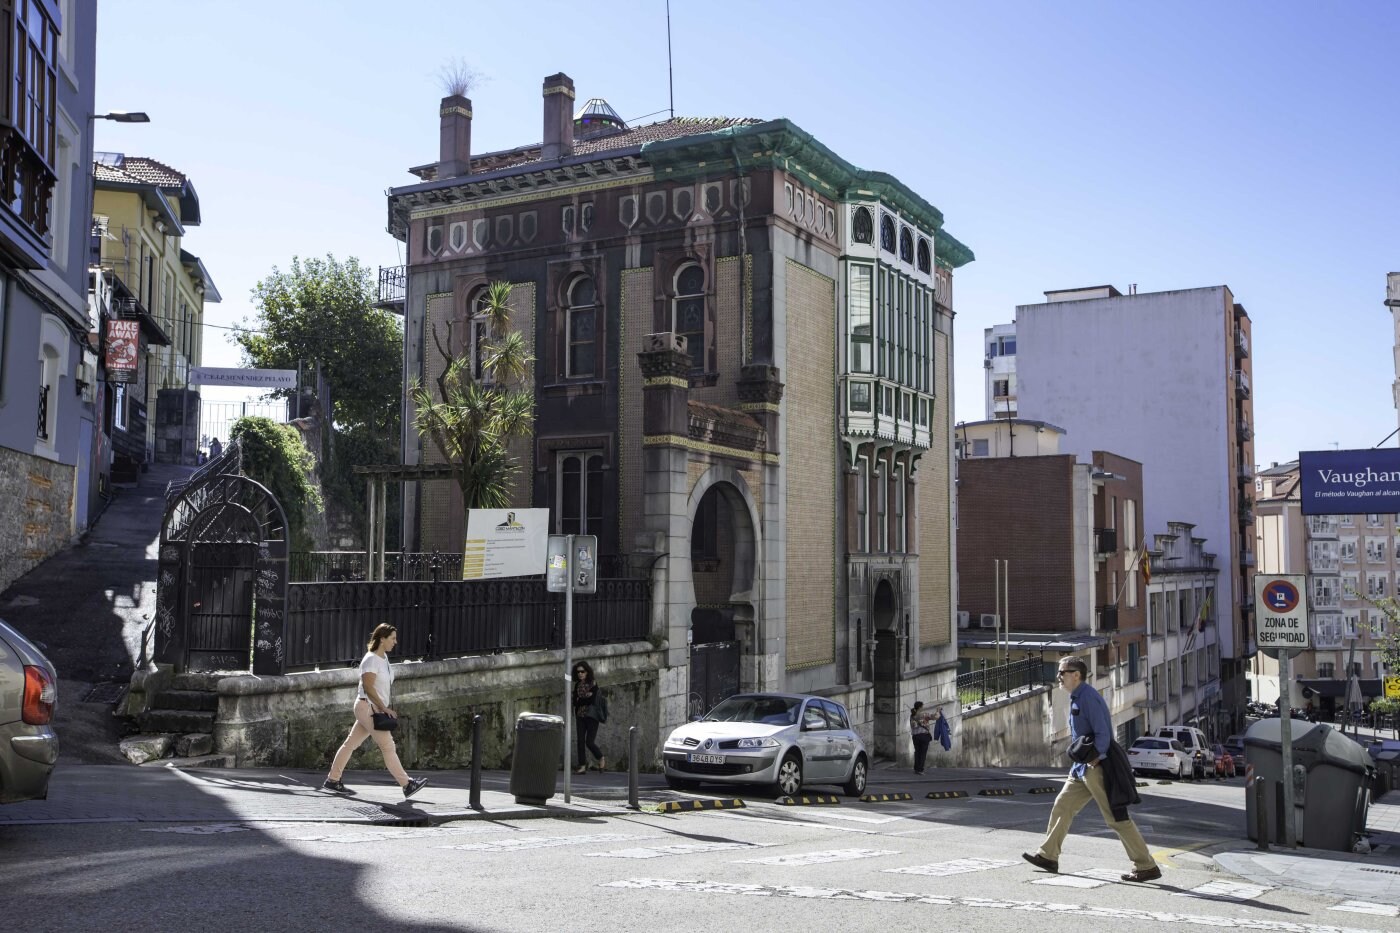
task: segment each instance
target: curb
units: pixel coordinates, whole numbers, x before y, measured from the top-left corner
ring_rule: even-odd
[[[863,795],[858,799],[862,802],[875,802],[908,801],[913,800],[912,794],[908,793],[891,793],[887,794],[871,794]]]
[[[968,792],[964,791],[934,791],[926,794],[926,799],[932,799],[936,800],[962,798],[969,797]]]
[[[779,797],[775,802],[780,805],[787,806],[810,805],[838,805],[842,802],[839,797],[832,795],[803,795],[798,797],[790,796]]]
[[[978,791],[978,796],[1012,796],[1016,792],[1011,788],[984,788]]]
[[[1028,794],[1043,794],[1058,793],[1059,788],[1052,786],[1040,786],[1036,787],[1033,787],[1028,790]]]
[[[735,809],[746,808],[744,800],[737,799],[702,799],[683,801],[669,801],[661,803],[657,808],[657,812],[666,813],[691,812],[709,810]]]

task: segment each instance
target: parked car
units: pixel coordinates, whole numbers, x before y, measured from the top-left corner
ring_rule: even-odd
[[[0,804],[47,797],[49,780],[59,751],[58,738],[51,726],[57,700],[57,677],[55,668],[37,647],[0,619]]]
[[[1149,737],[1140,737],[1126,750],[1134,773],[1161,773],[1180,780],[1190,775],[1192,771],[1192,763],[1190,755],[1180,742],[1170,738]]]
[[[1215,777],[1220,778],[1234,777],[1237,773],[1235,761],[1232,755],[1223,744],[1218,743],[1211,746],[1211,750],[1215,757]]]
[[[1160,738],[1168,738],[1178,740],[1191,756],[1193,776],[1199,779],[1215,775],[1215,756],[1203,732],[1198,728],[1182,725],[1172,725],[1159,728],[1154,735]]]
[[[865,789],[870,758],[860,737],[853,729],[846,708],[831,700],[807,695],[764,693],[734,695],[720,702],[703,717],[673,730],[663,748],[666,781],[674,789],[692,789],[702,783],[747,784],[770,784],[780,795],[796,795],[805,784],[839,784],[847,795],[859,796]]]
[[[1247,766],[1243,736],[1237,734],[1228,736],[1223,745],[1229,751],[1234,762],[1236,775],[1244,774]]]

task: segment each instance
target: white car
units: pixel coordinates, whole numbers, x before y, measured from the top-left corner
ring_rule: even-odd
[[[705,716],[672,731],[663,748],[666,781],[674,789],[692,789],[702,783],[769,784],[781,795],[796,795],[805,784],[839,784],[847,795],[858,796],[865,792],[869,758],[860,736],[853,730],[848,713],[841,704],[828,699],[804,695],[767,693],[734,695],[720,702]]]
[[[1174,739],[1179,741],[1190,757],[1193,775],[1198,779],[1209,777],[1216,777],[1216,757],[1204,733],[1200,729],[1183,725],[1171,725],[1158,728],[1154,737],[1165,739]]]
[[[1180,780],[1184,779],[1192,773],[1193,764],[1191,756],[1180,742],[1173,739],[1156,737],[1143,737],[1136,740],[1127,751],[1133,773],[1150,772],[1162,773]]]

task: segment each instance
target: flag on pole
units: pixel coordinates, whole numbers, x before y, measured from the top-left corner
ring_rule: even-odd
[[[1151,566],[1150,555],[1143,550],[1141,560],[1141,567],[1145,585],[1150,584],[1151,578]]]

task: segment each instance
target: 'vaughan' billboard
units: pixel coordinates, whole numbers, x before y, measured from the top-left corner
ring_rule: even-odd
[[[1372,449],[1300,452],[1302,512],[1307,515],[1376,513],[1400,513],[1400,448],[1374,448]]]

